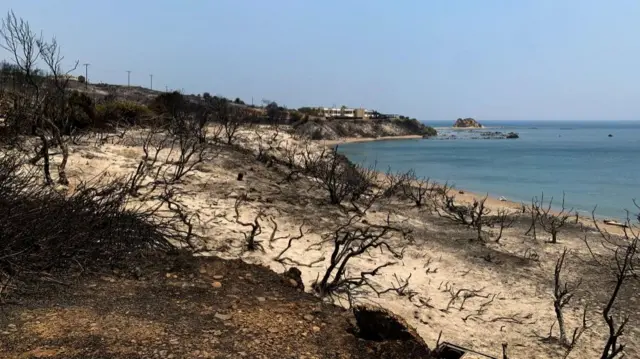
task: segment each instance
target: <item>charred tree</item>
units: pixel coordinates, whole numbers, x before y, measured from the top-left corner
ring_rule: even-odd
[[[365,286],[371,287],[368,278],[376,275],[379,270],[394,263],[388,262],[378,266],[372,270],[363,272],[358,276],[348,276],[347,271],[349,262],[355,258],[376,249],[386,250],[396,258],[401,259],[403,254],[402,239],[406,240],[411,232],[397,225],[392,223],[388,214],[385,224],[379,225],[359,223],[360,216],[355,215],[329,235],[329,241],[333,247],[329,265],[322,276],[312,284],[313,289],[321,296],[331,295],[335,293],[349,293],[353,290]],[[394,244],[390,241],[393,235],[402,236],[399,244]]]

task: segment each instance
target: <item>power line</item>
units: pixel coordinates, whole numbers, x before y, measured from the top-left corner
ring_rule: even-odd
[[[88,63],[83,64],[85,67],[85,89],[88,88],[88,67],[90,64]]]
[[[127,86],[130,87],[130,75],[131,71],[129,70],[125,71],[128,73]]]

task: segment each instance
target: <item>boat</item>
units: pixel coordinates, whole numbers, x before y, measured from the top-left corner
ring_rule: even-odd
[[[624,228],[626,228],[629,226],[618,221],[609,219],[605,219],[603,222],[608,225],[616,226]]]

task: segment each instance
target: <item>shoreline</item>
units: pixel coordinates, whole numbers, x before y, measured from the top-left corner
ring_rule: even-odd
[[[467,244],[472,232],[461,225],[444,220],[435,214],[417,209],[412,202],[394,199],[367,213],[366,222],[373,225],[384,225],[388,213],[393,223],[415,232],[415,242],[405,243],[399,234],[389,234],[389,245],[407,247],[401,263],[388,251],[372,253],[348,264],[348,270],[353,273],[367,272],[388,262],[397,263],[378,273],[372,284],[384,288],[404,285],[410,291],[420,294],[413,301],[406,295],[377,296],[372,292],[365,293],[358,302],[383,307],[411,325],[425,342],[435,342],[440,336],[449,342],[481,352],[496,354],[494,342],[507,341],[514,344],[515,356],[537,358],[555,357],[556,347],[531,338],[530,331],[544,332],[555,317],[549,301],[549,279],[553,267],[564,246],[577,255],[590,255],[582,240],[588,236],[595,244],[600,238],[588,229],[583,233],[579,225],[569,224],[560,234],[558,245],[547,244],[548,235],[540,230],[536,241],[523,235],[528,216],[524,214],[513,229],[506,229],[499,244],[487,236],[485,244]],[[339,208],[327,205],[327,193],[312,176],[301,176],[295,181],[282,181],[287,172],[258,160],[255,156],[260,149],[260,139],[269,138],[277,131],[265,126],[260,134],[246,129],[237,143],[240,148],[222,146],[214,159],[196,168],[189,181],[174,187],[183,193],[178,199],[187,212],[199,215],[194,230],[202,239],[202,256],[213,255],[260,265],[280,274],[289,266],[297,265],[305,285],[325,274],[330,263],[331,244],[325,245],[326,237],[350,217]],[[128,142],[104,145],[97,149],[88,138],[86,147],[79,147],[71,154],[69,172],[86,179],[108,170],[123,175],[135,168],[143,154],[142,146],[130,147]],[[214,288],[219,293],[239,278],[244,284],[261,279],[213,266],[207,269],[208,281],[202,286],[208,288],[214,279],[220,283]],[[571,282],[574,276],[585,276],[585,285],[601,289],[599,272],[591,276],[594,267],[582,261],[572,261],[566,279]],[[253,221],[263,213],[259,238],[265,250],[249,253],[244,250],[249,230],[237,221]],[[301,145],[296,151],[323,151],[322,141],[301,142],[279,131],[284,147],[273,156],[285,156],[292,145]],[[482,297],[497,298],[493,305],[484,304],[490,299],[469,297],[463,305],[457,300],[455,310],[448,311],[454,284],[456,290],[470,288]],[[575,351],[581,357],[590,357],[591,343],[600,343],[599,332],[606,329],[601,325],[585,333],[583,345]],[[490,196],[486,205],[495,213],[498,208],[512,206],[514,213],[520,208],[517,202],[500,201]],[[507,321],[497,324],[490,318],[509,318],[515,314],[533,318],[524,325]],[[458,204],[485,196],[482,192],[459,193],[455,187]],[[254,316],[245,319],[240,312],[226,308],[219,311],[234,315],[227,323],[238,320],[252,325]],[[567,317],[572,323],[580,319],[574,311],[567,311]],[[477,320],[464,320],[486,309]],[[269,305],[272,296],[265,291],[266,302],[259,305]],[[291,262],[277,260],[284,252]],[[314,321],[323,330],[321,314]],[[241,182],[234,175],[239,172],[246,174]],[[178,282],[181,276],[171,278],[170,286]],[[601,246],[593,245],[594,251],[604,251]],[[297,314],[286,321],[300,320]],[[491,330],[497,326],[505,327],[502,331]],[[222,275],[221,279],[212,278],[211,274]],[[599,313],[589,311],[589,319]],[[240,208],[240,197],[247,199]],[[301,231],[304,236],[292,241]],[[135,133],[129,133],[130,138],[137,139]],[[312,310],[305,307],[305,316]],[[308,284],[305,291],[313,292]],[[338,299],[337,305],[347,304]]]
[[[316,140],[315,142],[319,143],[325,146],[333,146],[343,144],[353,143],[368,142],[380,141],[399,140],[411,140],[420,139],[424,138],[420,135],[401,135],[399,136],[393,136],[371,137],[346,137],[335,140]]]
[[[530,203],[519,202],[508,200],[502,201],[499,197],[483,195],[476,192],[468,191],[466,189],[454,187],[450,190],[457,192],[455,194],[457,200],[464,203],[473,203],[474,200],[480,200],[486,197],[486,203],[491,210],[496,211],[502,209],[506,209],[520,213],[522,212],[522,205],[530,206]],[[424,137],[417,135],[404,135],[402,136],[386,136],[374,138],[351,137],[347,137],[336,140],[320,140],[312,141],[327,147],[331,147],[342,144],[380,141],[421,139]],[[600,218],[596,215],[597,224],[602,230],[614,235],[624,235],[624,228],[604,223],[608,218]],[[592,217],[578,213],[578,223],[593,230],[596,230]],[[570,213],[570,219],[566,222],[574,224],[575,211]],[[560,211],[551,209],[551,214],[558,215]],[[379,176],[385,176],[385,172],[377,170]],[[621,223],[626,223],[622,220]]]

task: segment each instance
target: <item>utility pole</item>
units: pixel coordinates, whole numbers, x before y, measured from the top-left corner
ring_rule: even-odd
[[[82,65],[86,66],[85,67],[85,89],[89,88],[88,87],[88,66],[91,64],[87,63],[86,63]]]
[[[153,90],[153,74],[148,75],[150,76],[150,89]]]
[[[169,92],[168,87],[169,86],[165,86],[165,92]]]
[[[128,73],[128,79],[127,86],[130,87],[130,75],[131,71],[129,70],[125,71]]]

